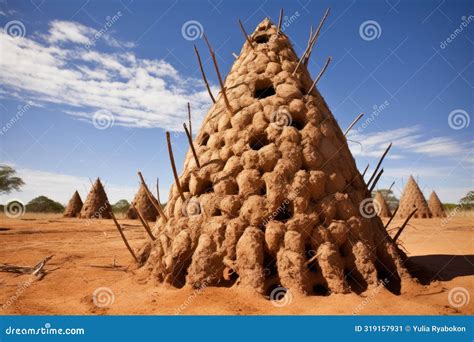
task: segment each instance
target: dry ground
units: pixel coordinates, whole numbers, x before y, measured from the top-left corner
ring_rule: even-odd
[[[0,215],[0,263],[31,266],[49,255],[55,254],[46,267],[49,272],[40,282],[31,276],[0,272],[0,314],[144,314],[237,314],[241,315],[280,314],[396,314],[474,314],[474,298],[460,308],[453,307],[448,300],[449,291],[458,287],[465,288],[464,295],[474,295],[474,281],[473,215],[457,215],[445,224],[439,219],[415,219],[403,233],[400,240],[422,278],[420,284],[414,284],[402,290],[402,295],[396,296],[382,287],[358,295],[354,294],[322,296],[295,297],[283,307],[277,307],[270,301],[235,288],[208,287],[198,291],[189,288],[173,289],[142,282],[131,266],[132,260],[124,246],[111,220],[89,221],[74,219],[64,219],[59,215],[26,215],[18,219],[11,219]],[[137,250],[146,238],[144,231],[138,221],[120,220],[133,247]],[[94,291],[102,286],[108,288],[113,292],[114,300],[112,304],[105,308],[96,307],[92,299]],[[100,267],[114,264],[125,268],[108,269]],[[401,221],[394,221],[390,226],[395,227]]]

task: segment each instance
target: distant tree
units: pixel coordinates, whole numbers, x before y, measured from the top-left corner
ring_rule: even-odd
[[[464,209],[469,210],[473,208],[474,208],[474,191],[470,190],[463,198],[460,199],[459,203],[463,208]]]
[[[29,202],[26,206],[26,211],[29,212],[53,213],[59,213],[63,212],[65,208],[64,207],[61,203],[54,201],[45,196],[39,196]]]
[[[130,203],[125,199],[121,199],[111,206],[114,213],[124,213],[129,209],[130,205]]]
[[[14,190],[19,191],[21,186],[25,184],[23,180],[19,177],[14,176],[16,172],[13,168],[7,165],[0,165],[0,194],[8,194]]]

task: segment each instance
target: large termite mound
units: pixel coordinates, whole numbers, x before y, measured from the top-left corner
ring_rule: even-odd
[[[430,210],[426,201],[418,185],[412,176],[410,176],[399,202],[399,208],[397,212],[397,218],[407,218],[416,208],[417,210],[413,216],[415,218],[428,218],[432,217]]]
[[[379,217],[384,218],[391,217],[391,212],[385,199],[383,195],[380,191],[377,191],[374,200],[376,209],[379,216]]]
[[[126,214],[126,217],[130,219],[137,219],[138,217],[136,210],[138,210],[141,216],[145,219],[149,221],[156,221],[158,213],[155,207],[156,204],[159,204],[155,198],[151,199],[155,201],[155,205],[153,204],[148,196],[144,185],[141,183],[139,190],[136,195],[133,201]]]
[[[98,218],[107,219],[111,219],[110,211],[108,207],[108,203],[107,196],[104,189],[102,183],[98,177],[96,181],[93,185],[85,201],[80,214],[80,218],[95,219],[100,219]]]
[[[435,191],[432,191],[432,192],[428,201],[428,206],[431,213],[433,217],[446,217],[446,213],[442,204],[440,200]]]
[[[384,229],[379,217],[372,215],[364,217],[359,208],[364,199],[370,198],[370,194],[350,152],[346,139],[320,93],[315,89],[308,93],[313,82],[304,63],[294,72],[299,60],[287,36],[265,19],[250,37],[253,47],[247,41],[226,78],[224,88],[232,110],[227,109],[222,93],[208,112],[194,142],[201,167],[197,166],[190,150],[187,155],[179,181],[184,197],[184,202],[176,185],[172,186],[164,217],[159,218],[155,227],[156,240],[143,248],[142,255],[148,257],[144,269],[152,279],[181,287],[186,284],[196,287],[203,284],[221,286],[239,286],[252,289],[264,294],[279,286],[304,294],[360,292],[377,285],[379,279],[387,280],[391,290],[399,294],[402,279],[409,279],[397,249]]]
[[[83,204],[82,200],[78,192],[76,190],[73,195],[69,201],[67,206],[64,212],[64,217],[68,217],[72,218],[75,217],[79,217]]]

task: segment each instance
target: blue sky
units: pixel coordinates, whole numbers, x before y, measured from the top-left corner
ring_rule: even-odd
[[[285,9],[284,28],[299,56],[306,46],[310,25],[316,26],[328,6],[332,9],[311,57],[309,71],[315,77],[329,55],[333,60],[318,86],[342,128],[346,128],[359,112],[366,115],[350,132],[351,149],[361,170],[369,163],[372,169],[385,148],[392,141],[394,145],[384,164],[385,171],[378,187],[387,187],[395,180],[394,190],[398,196],[409,174],[416,176],[426,197],[433,188],[444,202],[455,202],[474,186],[473,175],[473,96],[474,74],[473,58],[474,30],[473,3],[469,1],[242,1],[58,1],[42,0],[22,1],[0,0],[0,133],[0,162],[14,166],[27,184],[22,191],[0,197],[2,203],[15,199],[27,201],[38,195],[46,195],[65,204],[76,188],[84,198],[90,185],[88,180],[101,176],[113,203],[120,198],[132,199],[138,185],[137,170],[141,170],[151,185],[159,176],[162,198],[166,198],[172,179],[165,143],[165,129],[176,131],[172,136],[177,165],[181,167],[187,147],[186,139],[180,128],[186,117],[186,101],[192,104],[195,132],[211,103],[201,79],[192,44],[199,46],[212,87],[217,89],[217,79],[200,33],[204,31],[215,48],[221,72],[226,75],[245,40],[236,21],[241,18],[249,34],[267,16],[277,22],[280,7]]]

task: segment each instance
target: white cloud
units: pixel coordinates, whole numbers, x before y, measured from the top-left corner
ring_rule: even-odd
[[[432,157],[443,157],[457,155],[467,155],[472,149],[472,143],[461,143],[447,136],[435,137],[430,137],[423,133],[423,128],[418,125],[366,134],[357,134],[356,131],[348,135],[349,143],[350,148],[354,156],[369,157],[374,157],[379,158],[391,141],[393,146],[387,158],[392,159],[400,159],[405,157],[407,153],[418,154],[423,154]]]
[[[187,116],[186,103],[190,101],[193,111],[193,118],[198,126],[211,102],[201,79],[188,79],[182,75],[170,64],[163,60],[154,60],[142,59],[131,53],[105,53],[84,47],[94,30],[78,23],[59,21],[53,21],[49,33],[35,38],[12,39],[4,33],[0,31],[0,85],[11,94],[15,93],[38,102],[47,102],[67,106],[64,112],[91,121],[93,114],[99,110],[109,110],[114,116],[115,124],[139,127],[159,127],[171,130],[180,130]]]
[[[0,195],[0,203],[4,204],[14,199],[20,200],[25,204],[34,198],[43,195],[61,203],[66,204],[76,189],[80,194],[84,202],[91,187],[90,180],[86,177],[80,177],[72,175],[61,174],[37,170],[17,168],[17,175],[23,179],[25,183],[20,192],[13,192],[7,195]],[[133,187],[107,183],[107,179],[102,179],[106,191],[110,202],[113,203],[124,198],[130,201],[138,189]]]

